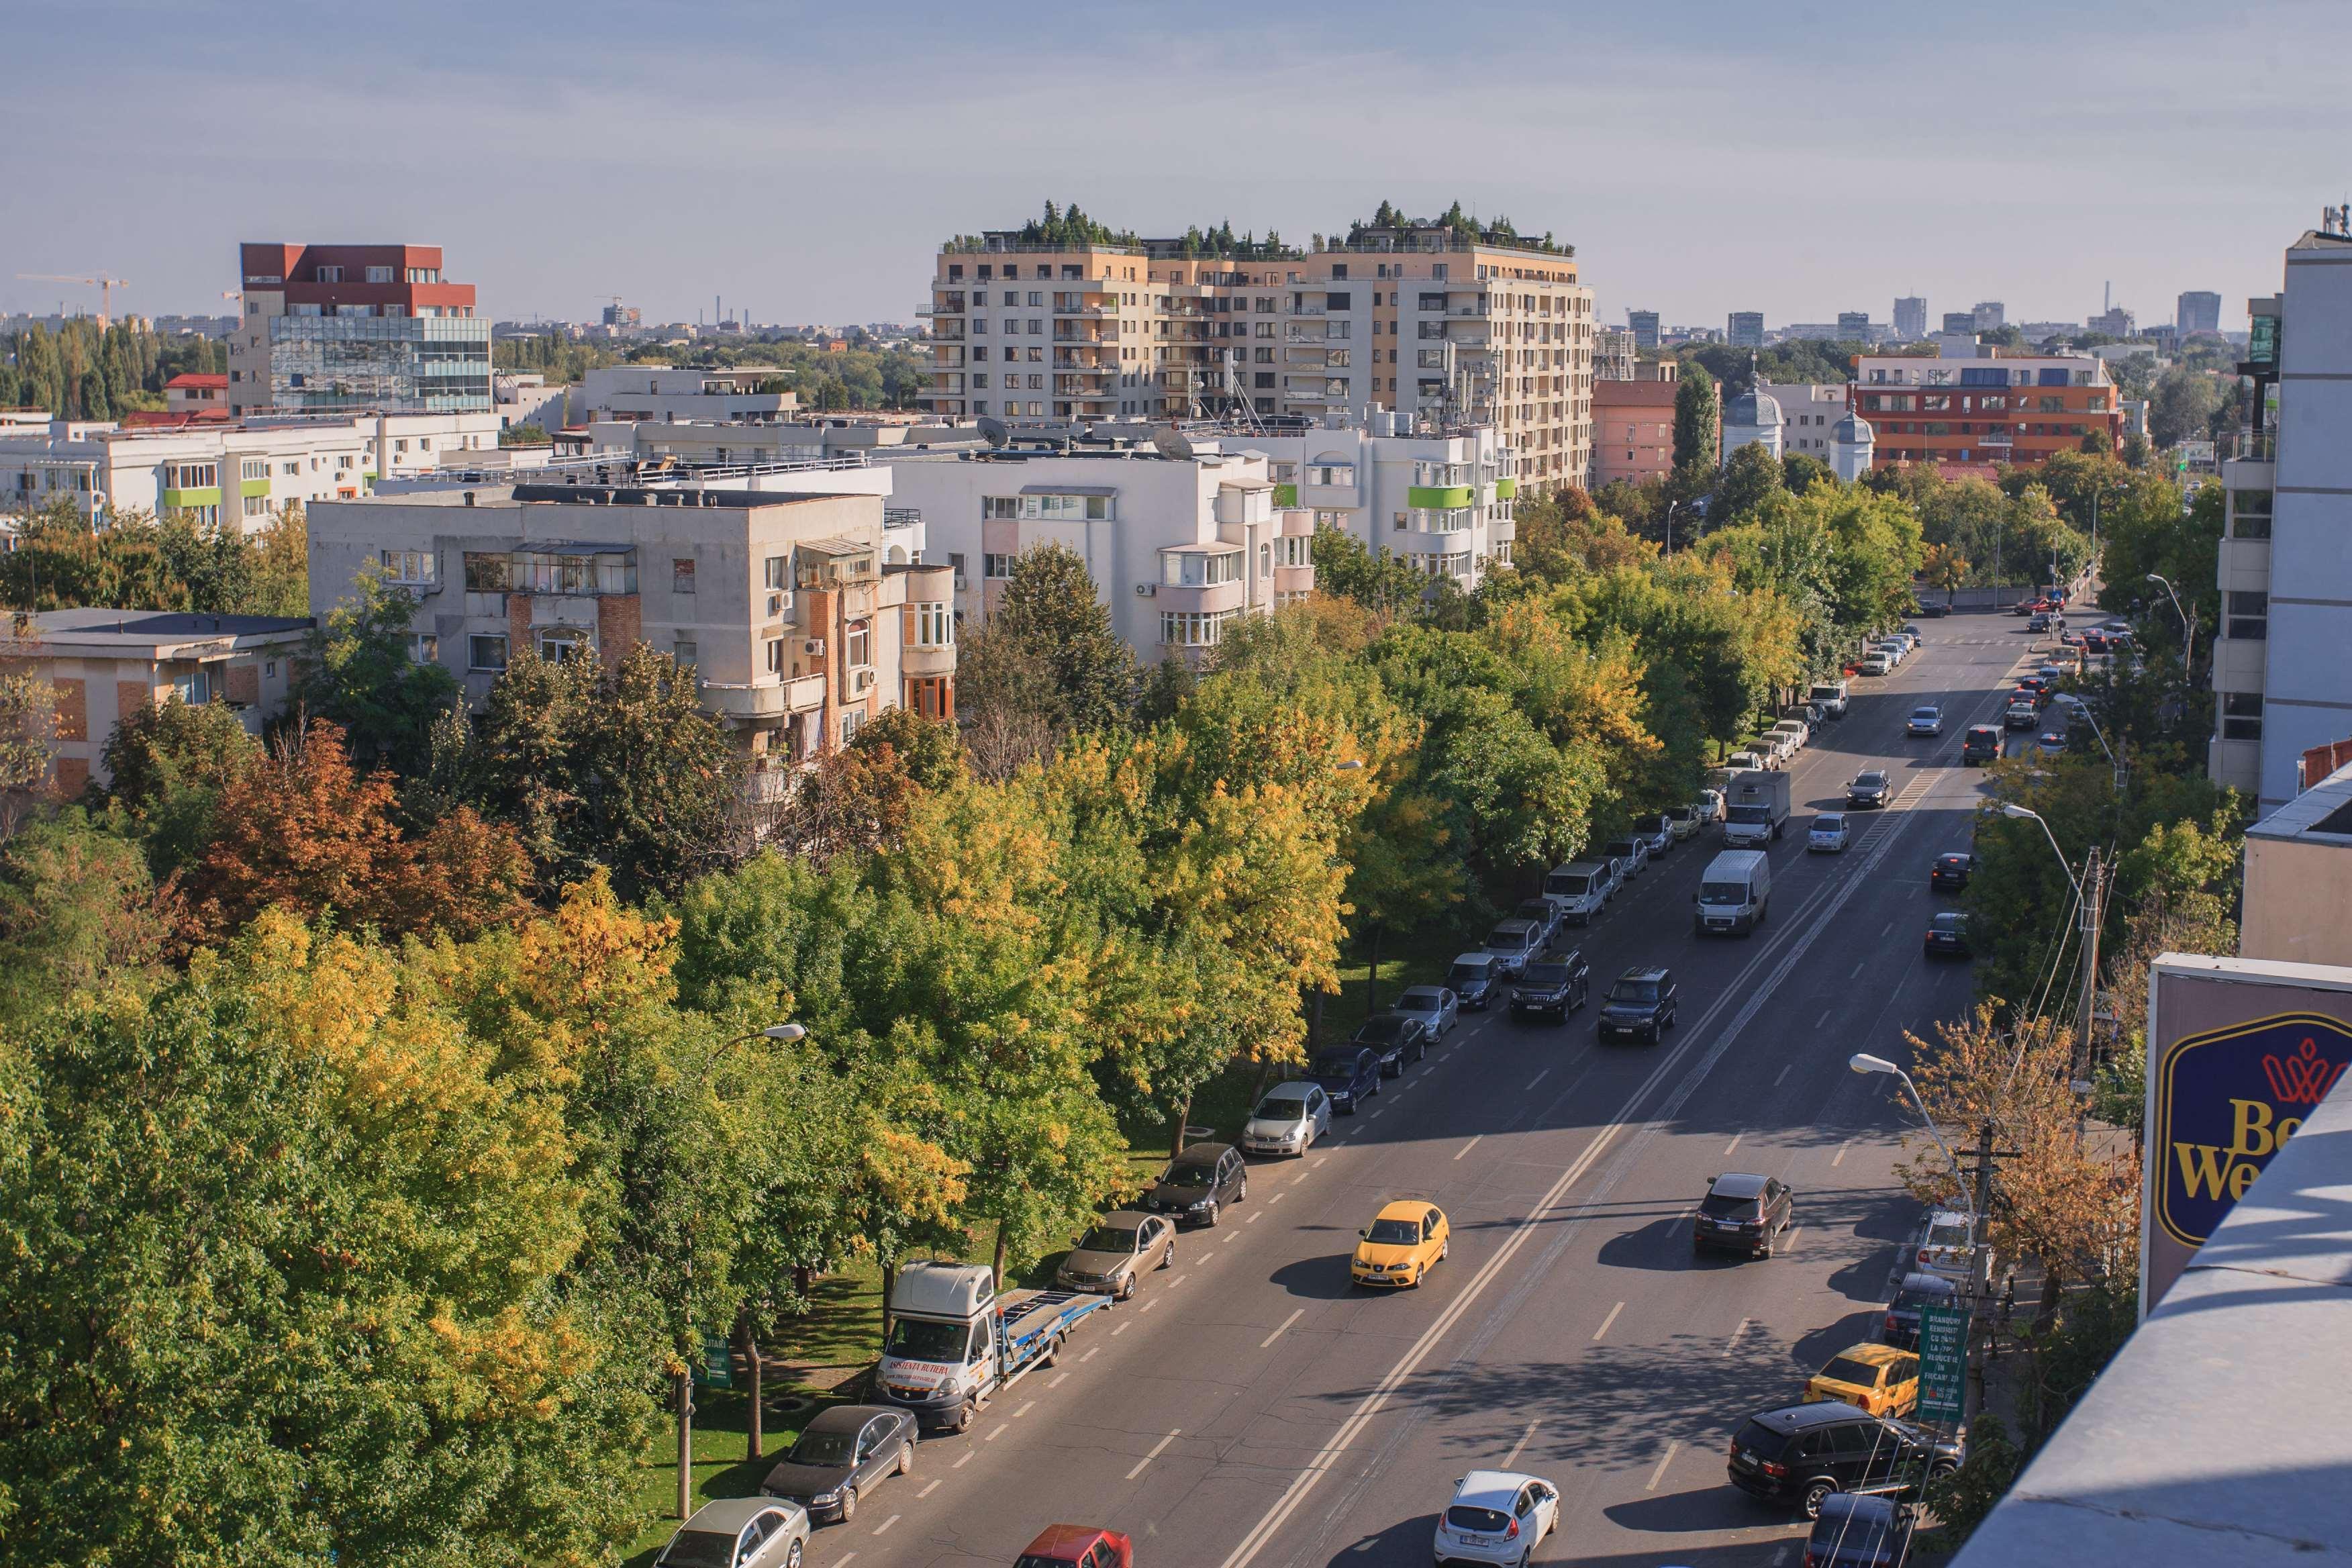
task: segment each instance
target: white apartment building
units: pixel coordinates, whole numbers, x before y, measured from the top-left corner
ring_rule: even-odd
[[[2223,613],[2211,656],[2217,728],[2209,748],[2209,772],[2216,780],[2255,795],[2264,815],[2295,796],[2301,753],[2352,735],[2352,233],[2339,220],[2305,235],[2285,250],[2282,292],[2249,302],[2253,331],[2246,358],[2259,411],[2276,384],[2276,426],[2249,428],[2221,467],[2229,515],[2217,565]]]
[[[929,408],[940,416],[1066,423],[1248,415],[1318,421],[1336,412],[1360,423],[1381,411],[1496,426],[1526,485],[1584,485],[1591,467],[1595,306],[1570,252],[1500,236],[1473,238],[1431,224],[1355,229],[1352,238],[1305,256],[1256,259],[1188,256],[1181,243],[1029,245],[1012,230],[948,246],[936,256],[931,308],[934,366]]]
[[[956,620],[948,566],[887,563],[882,496],[508,482],[468,489],[418,488],[402,494],[321,504],[310,513],[310,601],[319,615],[349,596],[362,570],[375,569],[415,596],[412,652],[451,669],[478,704],[520,647],[548,658],[595,658],[611,667],[640,640],[697,669],[700,699],[759,763],[793,766],[849,738],[864,721],[895,705],[952,719]]]
[[[782,373],[772,368],[750,367],[739,370],[694,370],[646,363],[590,369],[570,396],[568,407],[571,423],[691,421],[708,423],[740,423],[781,420],[798,410],[798,395],[790,391],[765,392],[759,389]]]
[[[1033,546],[1058,542],[1083,558],[1118,634],[1147,665],[1173,656],[1197,661],[1221,640],[1225,626],[1244,615],[1265,614],[1313,588],[1311,510],[1277,507],[1267,458],[1253,450],[1171,458],[1148,448],[1065,452],[1010,448],[977,453],[894,456],[888,459],[896,506],[919,512],[929,547],[925,559],[952,570],[956,614],[974,625],[983,622],[1001,597],[1016,557]]]
[[[1213,444],[1219,450],[1265,453],[1277,506],[1307,510],[1312,526],[1331,526],[1356,538],[1375,552],[1388,551],[1427,574],[1452,576],[1466,591],[1476,587],[1489,562],[1508,564],[1516,534],[1517,459],[1492,425],[1416,431],[1404,415],[1375,415],[1369,423],[1227,435]]]
[[[230,424],[126,429],[109,423],[54,420],[45,429],[0,431],[0,506],[12,510],[41,510],[59,499],[70,500],[84,514],[178,511],[203,522],[257,531],[289,504],[359,497],[373,479],[371,430],[352,420]]]
[[[1847,413],[1849,389],[1845,384],[1770,384],[1769,390],[1782,412],[1782,453],[1803,453],[1829,465],[1834,456],[1836,426]]]

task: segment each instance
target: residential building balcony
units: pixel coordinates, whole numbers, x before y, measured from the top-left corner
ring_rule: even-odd
[[[1118,313],[1118,307],[1108,304],[1097,305],[1081,304],[1070,306],[1056,305],[1052,313],[1057,318],[1068,320],[1100,320],[1116,318]]]
[[[1223,583],[1202,584],[1173,584],[1162,582],[1155,587],[1155,607],[1161,612],[1214,612],[1243,609],[1246,605],[1247,585],[1237,580]]]
[[[2220,637],[2211,643],[2211,685],[2216,691],[2260,692],[2265,689],[2265,660],[2268,640],[2261,638]]]
[[[744,721],[776,719],[791,713],[816,711],[824,705],[825,676],[818,674],[798,677],[772,677],[748,683],[702,682],[698,687],[703,705],[721,716]]]
[[[951,676],[956,670],[957,650],[952,644],[939,646],[908,644],[900,649],[901,675],[912,679]]]
[[[966,363],[966,350],[961,346],[935,345],[932,350],[934,366],[938,368],[961,368]]]
[[[1277,565],[1274,569],[1274,587],[1278,595],[1310,592],[1315,587],[1315,569],[1312,564],[1297,565]]]

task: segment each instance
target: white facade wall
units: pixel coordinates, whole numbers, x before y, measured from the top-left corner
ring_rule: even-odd
[[[574,421],[692,421],[723,423],[782,418],[799,409],[796,393],[764,393],[754,390],[761,383],[782,373],[772,370],[741,373],[633,365],[589,369],[570,400],[570,412]]]
[[[1781,454],[1801,453],[1833,467],[1836,453],[1835,428],[1847,411],[1847,387],[1843,384],[1769,384],[1769,390],[1782,410]]]
[[[1394,436],[1349,426],[1291,435],[1227,437],[1219,443],[1223,448],[1265,452],[1279,499],[1307,511],[1313,524],[1338,527],[1376,552],[1387,550],[1431,574],[1453,576],[1465,590],[1476,587],[1489,562],[1509,563],[1516,530],[1516,458],[1490,425],[1447,436]],[[1469,489],[1466,506],[1432,506],[1428,490],[1441,488]]]
[[[289,425],[215,426],[164,430],[121,429],[112,425],[60,420],[42,434],[0,434],[0,506],[34,510],[64,496],[88,515],[102,510],[161,512],[173,500],[202,520],[257,531],[291,502],[304,503],[362,495],[372,476],[373,421],[307,421]],[[212,464],[215,495],[191,500],[188,468]]]

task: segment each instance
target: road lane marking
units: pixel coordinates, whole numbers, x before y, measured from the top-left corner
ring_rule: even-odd
[[[873,1535],[878,1537],[887,1532],[891,1527],[897,1523],[903,1515],[894,1513],[874,1530]]]
[[[1803,1229],[1803,1226],[1797,1226],[1790,1229],[1775,1249],[1783,1253],[1792,1251]]]
[[[1817,1031],[1825,1026],[1834,1011],[1834,1007],[1826,1008],[1815,1026]]]
[[[1311,1170],[1318,1168],[1328,1159],[1328,1155],[1318,1154],[1312,1157],[1307,1163],[1307,1169]]]
[[[1654,1492],[1658,1489],[1666,1469],[1681,1447],[1678,1439],[1669,1443],[1645,1489],[1648,1492]]]
[[[1384,1113],[1383,1110],[1376,1109],[1367,1114],[1365,1119],[1367,1122],[1372,1120],[1376,1120]]]
[[[1071,1375],[1070,1372],[1065,1371],[1059,1373],[1048,1382],[1046,1386],[1049,1390],[1058,1386]]]
[[[835,1561],[835,1568],[844,1568],[858,1554],[854,1551],[844,1554]]]
[[[1128,1472],[1126,1479],[1130,1481],[1138,1478],[1151,1461],[1155,1459],[1164,1452],[1179,1434],[1179,1429],[1171,1429],[1154,1447]]]
[[[1258,1213],[1254,1212],[1245,1218],[1244,1224],[1254,1224],[1258,1217],[1260,1217]]]
[[[1743,1318],[1730,1336],[1722,1353],[1726,1357],[1730,1356],[1734,1352],[1740,1339],[1754,1321],[1748,1318]]]
[[[1084,1355],[1079,1358],[1081,1364],[1094,1358],[1094,1356],[1099,1353],[1101,1347],[1097,1345],[1088,1349]]]
[[[1156,1297],[1151,1300],[1145,1302],[1139,1310],[1139,1315],[1147,1313],[1158,1304],[1158,1298]]]
[[[1737,1148],[1744,1137],[1744,1131],[1737,1133],[1727,1146],[1723,1152],[1725,1157],[1728,1157]]]
[[[1772,1087],[1777,1088],[1787,1076],[1794,1063],[1785,1063],[1773,1081]]]
[[[1534,1079],[1530,1080],[1526,1087],[1526,1090],[1532,1090],[1549,1075],[1549,1069],[1546,1068],[1538,1072]]]
[[[1527,1446],[1540,1425],[1540,1418],[1529,1421],[1517,1440],[1496,1468],[1508,1472]]]
[[[1596,1342],[1602,1339],[1619,1316],[1626,1303],[1621,1300],[1613,1306],[1600,1326],[1591,1336],[1591,1340]]]
[[[1275,1342],[1304,1314],[1304,1308],[1296,1310],[1271,1333],[1261,1342],[1261,1350],[1270,1348]]]
[[[1777,1549],[1770,1563],[1770,1568],[1780,1568],[1787,1559],[1789,1549],[1785,1544]]]
[[[1458,1162],[1465,1155],[1483,1139],[1483,1134],[1475,1136],[1453,1157],[1454,1161]]]
[[[927,1498],[933,1491],[943,1483],[941,1479],[934,1478],[919,1490],[917,1495],[918,1500]]]
[[[968,1451],[956,1460],[950,1468],[960,1468],[970,1462],[974,1456],[975,1451]]]
[[[1012,1418],[1017,1419],[1024,1415],[1034,1407],[1036,1402],[1033,1400],[1025,1403],[1013,1413]]]
[[[1276,1192],[1270,1200],[1271,1204],[1279,1204],[1287,1196],[1287,1190]]]
[[[1167,1288],[1172,1288],[1182,1283],[1188,1276],[1184,1274],[1179,1274],[1172,1277],[1167,1283]]]
[[[1857,965],[1849,978],[1860,978],[1867,963],[1867,959]]]
[[[982,1441],[992,1442],[1002,1436],[1008,1428],[1001,1425],[992,1427]]]
[[[1111,1336],[1116,1337],[1126,1330],[1130,1324],[1127,1322],[1122,1322],[1112,1329]]]
[[[1832,1168],[1840,1165],[1852,1141],[1848,1139],[1842,1142],[1830,1163]]]

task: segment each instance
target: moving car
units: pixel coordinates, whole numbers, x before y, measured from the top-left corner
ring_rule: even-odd
[[[2038,737],[2037,747],[2038,753],[2044,759],[2054,759],[2063,756],[2071,747],[2068,734],[2056,731],[2046,731]]]
[[[1812,823],[1808,837],[1808,852],[1842,853],[1849,847],[1850,837],[1845,817],[1841,813],[1818,813]]]
[[[1733,849],[1721,852],[1706,868],[1699,890],[1693,895],[1695,928],[1700,933],[1729,934],[1749,932],[1765,919],[1770,888],[1769,858],[1766,851]]]
[[[1264,1094],[1244,1126],[1241,1144],[1249,1153],[1303,1155],[1318,1139],[1329,1133],[1331,1110],[1329,1098],[1318,1084],[1307,1079],[1276,1084]]]
[[[1543,942],[1541,931],[1525,919],[1514,918],[1502,921],[1490,931],[1485,945],[1488,953],[1495,958],[1499,973],[1506,978],[1516,976],[1528,960],[1540,951]]]
[[[2003,744],[2002,731],[1990,725],[1973,725],[1964,734],[1961,760],[1964,765],[1988,763],[2000,757]]]
[[[1324,1050],[1312,1058],[1307,1077],[1324,1089],[1336,1113],[1353,1115],[1362,1100],[1378,1095],[1381,1072],[1378,1057],[1373,1050],[1356,1044]]]
[[[1132,1538],[1118,1531],[1090,1526],[1055,1524],[1043,1531],[1015,1560],[1014,1568],[1134,1568]]]
[[[1483,1012],[1491,1005],[1500,983],[1493,956],[1483,952],[1457,954],[1449,968],[1446,984],[1455,995],[1460,1008]]]
[[[2050,630],[2051,623],[2050,616],[2045,612],[2035,612],[2029,619],[2029,633],[2035,634],[2044,633]]]
[[[2087,652],[2103,655],[2108,650],[2109,636],[2102,629],[2094,628],[2082,633],[2082,646]]]
[[[1728,1173],[1712,1178],[1693,1226],[1694,1251],[1733,1250],[1753,1258],[1769,1258],[1775,1238],[1793,1223],[1793,1195],[1790,1189],[1778,1180],[1756,1173]]]
[[[1419,1286],[1430,1268],[1448,1256],[1451,1230],[1442,1211],[1423,1198],[1394,1200],[1382,1207],[1370,1226],[1362,1230],[1350,1266],[1351,1283],[1395,1288]]]
[[[1807,1382],[1802,1397],[1805,1402],[1843,1401],[1875,1415],[1907,1415],[1915,1409],[1918,1396],[1919,1358],[1916,1353],[1881,1343],[1864,1342],[1842,1352]]]
[[[1916,1521],[1915,1507],[1885,1496],[1838,1494],[1824,1499],[1808,1538],[1804,1563],[1808,1568],[1901,1568],[1909,1561]]]
[[[1616,889],[1616,882],[1606,863],[1579,860],[1556,868],[1546,876],[1545,895],[1563,909],[1565,920],[1586,926],[1601,911]]]
[[[1901,628],[1902,634],[1907,637],[1914,648],[1919,647],[1924,639],[1920,628],[1914,624],[1906,623]]]
[[[1925,1478],[1937,1478],[1959,1468],[1962,1445],[1903,1421],[1872,1415],[1847,1405],[1832,1403],[1802,1404],[1757,1413],[1743,1423],[1732,1440],[1727,1468],[1730,1481],[1743,1490],[1769,1501],[1794,1504],[1806,1518],[1817,1518],[1825,1500],[1835,1493],[1895,1494],[1911,1490]]]
[[[1891,795],[1891,784],[1887,773],[1879,770],[1865,770],[1855,776],[1846,787],[1847,805],[1853,808],[1885,807]]]
[[[1628,880],[1642,874],[1647,868],[1649,860],[1648,849],[1643,840],[1630,835],[1611,840],[1605,847],[1604,853],[1623,866],[1623,878]]]
[[[1603,1040],[1622,1036],[1660,1041],[1664,1029],[1675,1026],[1678,991],[1670,971],[1664,967],[1638,966],[1627,969],[1608,993],[1599,1015],[1598,1036]]]
[[[800,1568],[812,1531],[806,1510],[793,1503],[760,1497],[716,1500],[697,1510],[675,1532],[656,1561],[657,1568]]]
[[[1549,1014],[1562,1022],[1569,1012],[1583,1005],[1590,995],[1590,965],[1580,952],[1573,950],[1562,957],[1531,963],[1511,991],[1510,1010],[1513,1016]]]
[[[2003,714],[2003,729],[2011,731],[2031,730],[2039,723],[2039,704],[2031,698],[2020,696],[2008,703]]]
[[[1422,1027],[1424,1042],[1440,1040],[1458,1024],[1459,1002],[1454,993],[1447,987],[1424,985],[1407,988],[1397,999],[1394,1011],[1411,1018]]]
[[[1173,1263],[1175,1253],[1175,1226],[1167,1217],[1136,1211],[1114,1211],[1103,1215],[1078,1241],[1058,1268],[1055,1286],[1060,1289],[1108,1294],[1118,1301],[1131,1299],[1139,1289],[1140,1273],[1149,1268],[1165,1268]]]
[[[1948,852],[1937,856],[1931,865],[1930,880],[1931,889],[1958,891],[1967,888],[1973,870],[1973,855],[1966,852]]]
[[[1858,668],[1861,674],[1866,676],[1885,676],[1891,673],[1894,661],[1883,652],[1874,652],[1864,657]]]
[[[1175,1156],[1138,1205],[1148,1212],[1170,1215],[1179,1223],[1214,1226],[1224,1205],[1244,1201],[1247,1193],[1247,1169],[1239,1151],[1225,1143],[1205,1142],[1190,1145]]]
[[[1559,1523],[1559,1492],[1551,1484],[1530,1475],[1481,1469],[1464,1476],[1434,1530],[1433,1556],[1437,1568],[1454,1564],[1523,1564],[1529,1561],[1535,1549]]]
[[[783,1458],[772,1468],[761,1483],[762,1493],[799,1505],[814,1518],[851,1521],[862,1497],[887,1477],[911,1471],[918,1436],[916,1417],[905,1410],[876,1405],[845,1405],[824,1410],[812,1418]]]
[[[1924,951],[1927,956],[1950,956],[1967,959],[1973,957],[1968,936],[1968,917],[1963,911],[1939,911],[1932,917],[1924,942]]]
[[[1952,1306],[1959,1303],[1959,1286],[1952,1280],[1932,1273],[1911,1272],[1904,1278],[1883,1319],[1879,1336],[1885,1344],[1902,1349],[1916,1349],[1920,1335],[1920,1309],[1926,1305]]]
[[[1350,1044],[1369,1049],[1374,1057],[1376,1068],[1381,1077],[1401,1077],[1407,1063],[1425,1058],[1430,1035],[1418,1019],[1409,1013],[1393,1009],[1373,1016],[1360,1026]]]
[[[1906,733],[1913,737],[1939,735],[1942,729],[1942,715],[1939,708],[1933,705],[1923,705],[1914,710],[1906,721]]]
[[[1934,601],[1923,604],[1919,607],[1919,613],[1924,616],[1934,618],[1943,618],[1952,614],[1953,608],[1949,601]]]

